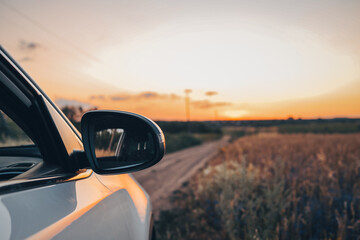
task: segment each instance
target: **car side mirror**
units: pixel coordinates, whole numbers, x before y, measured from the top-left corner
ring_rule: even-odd
[[[103,174],[128,173],[141,170],[152,166],[161,160],[165,153],[165,139],[162,131],[155,122],[143,116],[132,113],[119,111],[91,111],[84,114],[81,121],[81,126],[83,142],[86,156],[92,168],[96,173]]]

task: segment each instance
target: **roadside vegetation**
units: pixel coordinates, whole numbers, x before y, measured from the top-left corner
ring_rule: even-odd
[[[5,114],[0,110],[0,147],[7,147],[25,145],[29,145],[34,143],[31,140],[18,125],[14,122]]]
[[[356,239],[360,234],[360,133],[344,134],[279,134],[275,132],[265,133],[242,137],[226,147],[222,148],[218,155],[184,187],[173,194],[173,206],[171,210],[161,212],[157,222],[158,238],[163,239]]]
[[[164,133],[166,141],[166,149],[167,153],[175,152],[176,151],[190,147],[198,145],[204,142],[216,140],[222,137],[222,133],[220,127],[213,126],[202,122],[172,122],[159,121],[155,122],[160,126]]]

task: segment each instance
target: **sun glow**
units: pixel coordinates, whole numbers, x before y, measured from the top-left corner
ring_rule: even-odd
[[[344,84],[343,79],[354,79],[357,74],[356,64],[351,56],[345,55],[340,55],[333,49],[307,33],[302,32],[274,33],[270,34],[264,30],[229,30],[182,32],[171,35],[168,28],[160,29],[134,41],[125,46],[113,46],[103,50],[100,55],[104,64],[85,68],[86,73],[99,78],[111,79],[120,86],[135,91],[144,91],[152,89],[162,92],[173,92],[178,93],[187,88],[200,90],[215,89],[219,92],[227,92],[222,98],[231,101],[277,101],[287,99],[313,96],[330,91]],[[110,66],[114,71],[103,71],[103,65]]]
[[[222,116],[223,115],[231,119],[238,119],[243,117],[249,114],[249,112],[245,110],[230,110],[223,112]]]

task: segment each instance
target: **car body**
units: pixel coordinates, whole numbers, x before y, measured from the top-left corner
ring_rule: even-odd
[[[144,164],[129,166],[123,163],[121,168],[101,169],[96,168],[96,155],[93,160],[90,150],[83,149],[85,141],[81,135],[64,115],[40,88],[10,56],[4,49],[0,47],[0,109],[6,114],[21,128],[34,144],[25,146],[21,145],[13,147],[0,147],[0,239],[111,239],[150,239],[154,236],[151,203],[148,195],[132,176],[129,172],[136,171],[149,167],[159,161],[164,154],[164,140],[160,129],[149,120],[135,114],[112,112],[94,112],[88,115],[87,120],[102,121],[92,116],[105,116],[113,122],[120,121],[126,117],[137,119],[142,125],[146,121],[147,126],[152,126],[159,139],[162,152],[156,152],[156,158]],[[91,139],[87,143],[88,148],[92,148]],[[85,121],[84,128],[91,129]]]

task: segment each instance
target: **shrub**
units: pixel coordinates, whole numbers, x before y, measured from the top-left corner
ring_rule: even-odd
[[[201,144],[202,142],[201,140],[197,138],[190,134],[185,133],[177,134],[166,134],[165,132],[166,148],[167,153],[170,153],[176,151],[193,146]]]

